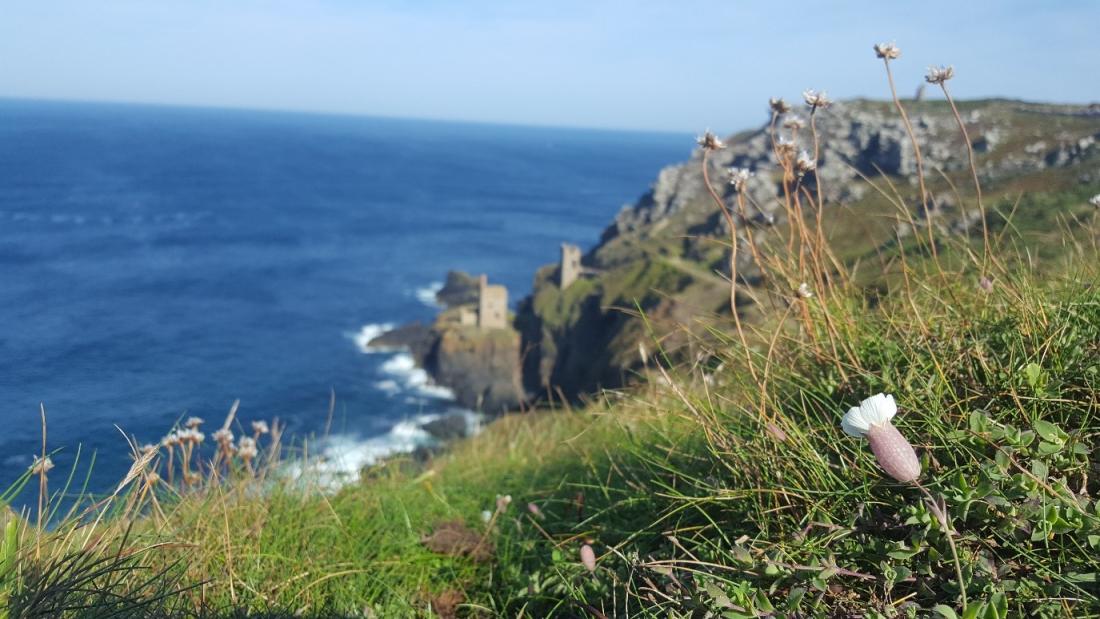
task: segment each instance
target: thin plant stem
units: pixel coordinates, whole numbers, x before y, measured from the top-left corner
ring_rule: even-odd
[[[956,547],[953,537],[953,530],[950,524],[949,517],[946,506],[940,507],[928,489],[923,486],[919,481],[913,481],[914,485],[923,493],[933,508],[938,520],[944,529],[944,532],[948,542],[956,572],[957,583],[959,587],[962,609],[965,611],[968,605],[966,590],[966,585]]]
[[[975,188],[978,207],[981,221],[983,237],[983,254],[982,275],[986,275],[990,253],[990,248],[988,228],[984,206],[981,185],[977,171],[973,146],[958,109],[944,81],[939,84],[951,108],[961,133],[962,133],[967,150],[969,164]]]

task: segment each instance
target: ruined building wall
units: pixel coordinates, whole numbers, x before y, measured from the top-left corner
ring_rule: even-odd
[[[559,271],[559,287],[564,290],[569,287],[581,275],[581,249],[577,246],[565,243],[561,244],[561,261]]]
[[[483,329],[507,328],[507,289],[500,285],[488,285],[487,275],[480,275],[479,285],[478,326]]]

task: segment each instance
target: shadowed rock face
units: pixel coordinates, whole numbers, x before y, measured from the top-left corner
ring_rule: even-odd
[[[518,408],[524,400],[520,367],[520,335],[511,328],[483,330],[471,327],[448,327],[439,330],[436,346],[424,365],[436,382],[453,389],[457,401],[467,408],[488,414],[498,414]]]

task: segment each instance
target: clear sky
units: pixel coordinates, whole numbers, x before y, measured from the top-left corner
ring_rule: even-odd
[[[990,2],[968,0],[768,2],[673,0],[666,2],[611,0],[466,0],[458,3],[439,0],[302,0],[6,0],[0,12],[0,96],[189,104],[555,125],[694,131],[707,127],[727,132],[761,123],[768,96],[796,97],[805,88],[825,89],[832,97],[885,96],[885,80],[870,48],[876,41],[896,41],[904,53],[897,66],[900,89],[912,93],[928,64],[953,63],[958,73],[952,84],[958,97],[1005,96],[1050,101],[1083,102],[1100,100],[1100,0],[1045,0]]]

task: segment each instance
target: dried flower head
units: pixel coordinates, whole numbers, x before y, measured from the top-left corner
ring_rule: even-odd
[[[227,445],[231,445],[234,439],[234,434],[229,428],[221,428],[213,433],[214,440],[223,446]]]
[[[807,151],[803,150],[798,155],[795,166],[797,172],[800,176],[813,171],[816,169],[816,161],[811,158]]]
[[[813,110],[828,108],[832,103],[831,99],[829,99],[825,91],[817,91],[810,89],[803,92],[803,96],[806,104]]]
[[[801,117],[794,115],[796,116],[791,116],[786,119],[783,124],[784,128],[789,130],[794,131],[800,130],[805,127],[805,124]]]
[[[925,78],[928,83],[941,85],[954,77],[954,70],[952,66],[929,66]]]
[[[888,60],[897,59],[900,55],[900,49],[892,42],[890,43],[880,43],[874,45],[874,50],[878,58]]]
[[[912,446],[891,422],[897,411],[896,404],[892,395],[885,395],[880,393],[862,401],[858,407],[851,408],[844,416],[841,422],[843,430],[848,434],[854,436],[864,436],[868,438],[873,452],[880,466],[892,477],[900,482],[912,482],[919,478],[921,471],[920,463]]]
[[[1100,208],[1100,194],[1098,194],[1089,199],[1089,204],[1090,204],[1095,207]]]
[[[993,283],[991,279],[986,276],[982,276],[979,281],[979,286],[982,291],[988,293],[993,291]]]
[[[735,167],[728,170],[730,177],[730,183],[738,193],[744,192],[747,185],[747,183],[752,176],[752,172],[746,168],[741,168]]]
[[[480,515],[483,522],[486,523],[490,522],[493,516],[492,512],[487,510],[483,510]]]
[[[54,468],[54,464],[49,456],[41,458],[35,454],[31,467],[30,465],[30,470],[32,474],[39,475],[43,474]]]
[[[185,427],[193,429],[196,428],[204,423],[204,420],[201,418],[196,416],[192,416],[187,419],[185,423]]]
[[[781,159],[785,159],[793,155],[797,149],[795,142],[788,138],[784,137],[780,137],[777,142],[775,148],[777,153]]]
[[[815,295],[807,283],[803,282],[798,286],[797,291],[800,297],[805,298],[811,298]]]
[[[769,107],[772,112],[777,115],[782,115],[790,111],[791,107],[783,98],[773,98],[775,97],[769,99]]]
[[[496,507],[498,511],[502,512],[506,510],[512,501],[512,497],[510,495],[498,496],[496,502]]]
[[[245,460],[251,460],[257,456],[258,452],[256,441],[250,437],[242,437],[239,441],[237,449],[238,455]]]
[[[582,565],[590,572],[594,572],[596,568],[596,557],[593,548],[588,544],[584,544],[580,550],[580,557]]]
[[[253,421],[251,424],[252,429],[255,434],[260,435],[266,434],[270,432],[270,429],[266,421],[261,420],[257,421]]]
[[[169,433],[169,434],[162,438],[161,445],[165,447],[172,447],[177,445],[180,443],[180,439],[179,432],[174,431]]]
[[[150,453],[155,451],[159,449],[160,445],[150,444],[146,444],[141,447],[142,453]]]
[[[725,143],[720,140],[715,134],[708,130],[701,136],[697,137],[696,141],[699,146],[705,150],[710,151],[715,151],[723,149],[726,147]]]

